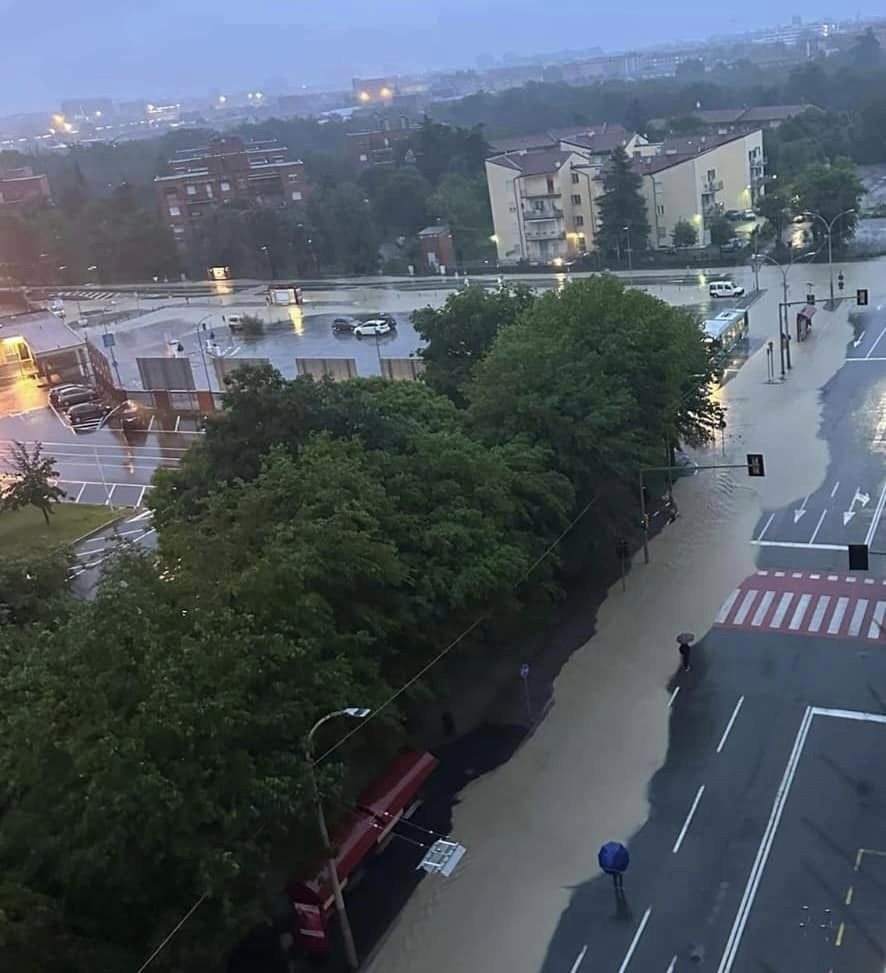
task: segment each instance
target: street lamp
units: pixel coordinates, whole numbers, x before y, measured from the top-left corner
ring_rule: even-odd
[[[314,768],[313,745],[314,734],[326,722],[340,716],[346,716],[356,719],[364,719],[370,715],[371,709],[359,707],[348,707],[333,712],[323,717],[315,723],[306,738],[305,751],[317,813],[317,820],[327,862],[327,866],[344,943],[346,955],[349,967],[354,970],[358,969],[359,963],[351,929],[347,914],[326,824],[321,797]]]
[[[831,309],[833,309],[835,300],[833,268],[832,261],[832,231],[835,224],[838,221],[844,216],[855,213],[855,208],[849,208],[836,215],[832,220],[828,221],[819,213],[812,211],[804,211],[803,215],[811,217],[820,221],[824,226],[827,234],[828,254],[830,297],[830,303]]]
[[[626,224],[623,228],[627,235],[627,250],[628,258],[629,272],[632,272],[632,250],[631,245],[630,226]]]
[[[790,270],[794,264],[793,260],[783,265],[767,254],[757,253],[750,256],[752,268],[757,275],[762,261],[767,261],[773,264],[781,272],[783,280],[783,303],[779,308],[779,345],[781,374],[783,379],[786,373],[785,364],[785,354],[787,346],[787,367],[790,368],[790,355],[788,342],[789,338],[788,315],[788,290],[787,277]],[[815,251],[805,254],[805,258],[815,257]],[[782,323],[782,312],[784,316],[784,327]]]

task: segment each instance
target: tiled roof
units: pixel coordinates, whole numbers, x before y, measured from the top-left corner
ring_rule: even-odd
[[[537,151],[497,156],[486,161],[491,163],[503,165],[516,170],[527,176],[544,174],[556,172],[569,157],[571,153],[554,149],[543,149]]]

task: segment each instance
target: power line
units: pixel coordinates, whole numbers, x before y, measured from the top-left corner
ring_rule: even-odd
[[[488,618],[490,613],[486,611],[474,621],[413,676],[353,728],[313,761],[313,766],[319,765],[353,736],[364,729],[366,725],[394,702]],[[526,570],[520,578],[512,584],[512,589],[523,583],[535,569],[541,563],[550,555],[565,537],[578,523],[596,502],[596,497],[585,505],[582,509],[545,550]]]
[[[142,973],[152,962],[196,910],[203,902],[208,897],[208,893],[203,893],[176,925],[141,966],[136,973]]]

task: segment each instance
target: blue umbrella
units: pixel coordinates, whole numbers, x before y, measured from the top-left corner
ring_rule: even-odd
[[[607,874],[620,874],[627,870],[630,860],[630,856],[628,851],[622,843],[610,841],[603,845],[598,852],[598,862],[601,869]]]

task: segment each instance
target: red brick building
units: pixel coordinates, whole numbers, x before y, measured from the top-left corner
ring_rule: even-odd
[[[409,126],[408,119],[403,118],[398,128],[390,127],[361,132],[348,133],[348,141],[350,153],[355,166],[361,172],[372,167],[391,165],[398,161],[398,147],[401,156],[407,151],[409,138],[413,133]]]
[[[422,258],[422,269],[426,271],[439,272],[440,267],[445,267],[448,273],[456,270],[456,258],[453,241],[449,227],[445,225],[434,225],[422,229],[418,234],[419,245]]]
[[[288,149],[273,140],[246,142],[236,136],[214,138],[207,145],[179,151],[169,162],[170,174],[155,178],[162,214],[170,226],[179,246],[184,249],[191,243],[194,226],[214,207],[235,199],[248,199],[260,205],[284,206],[303,201],[306,194],[304,167],[301,160],[288,160]]]
[[[51,203],[51,194],[47,177],[43,174],[34,174],[30,166],[9,170],[0,170],[0,205],[14,205],[43,200]]]

